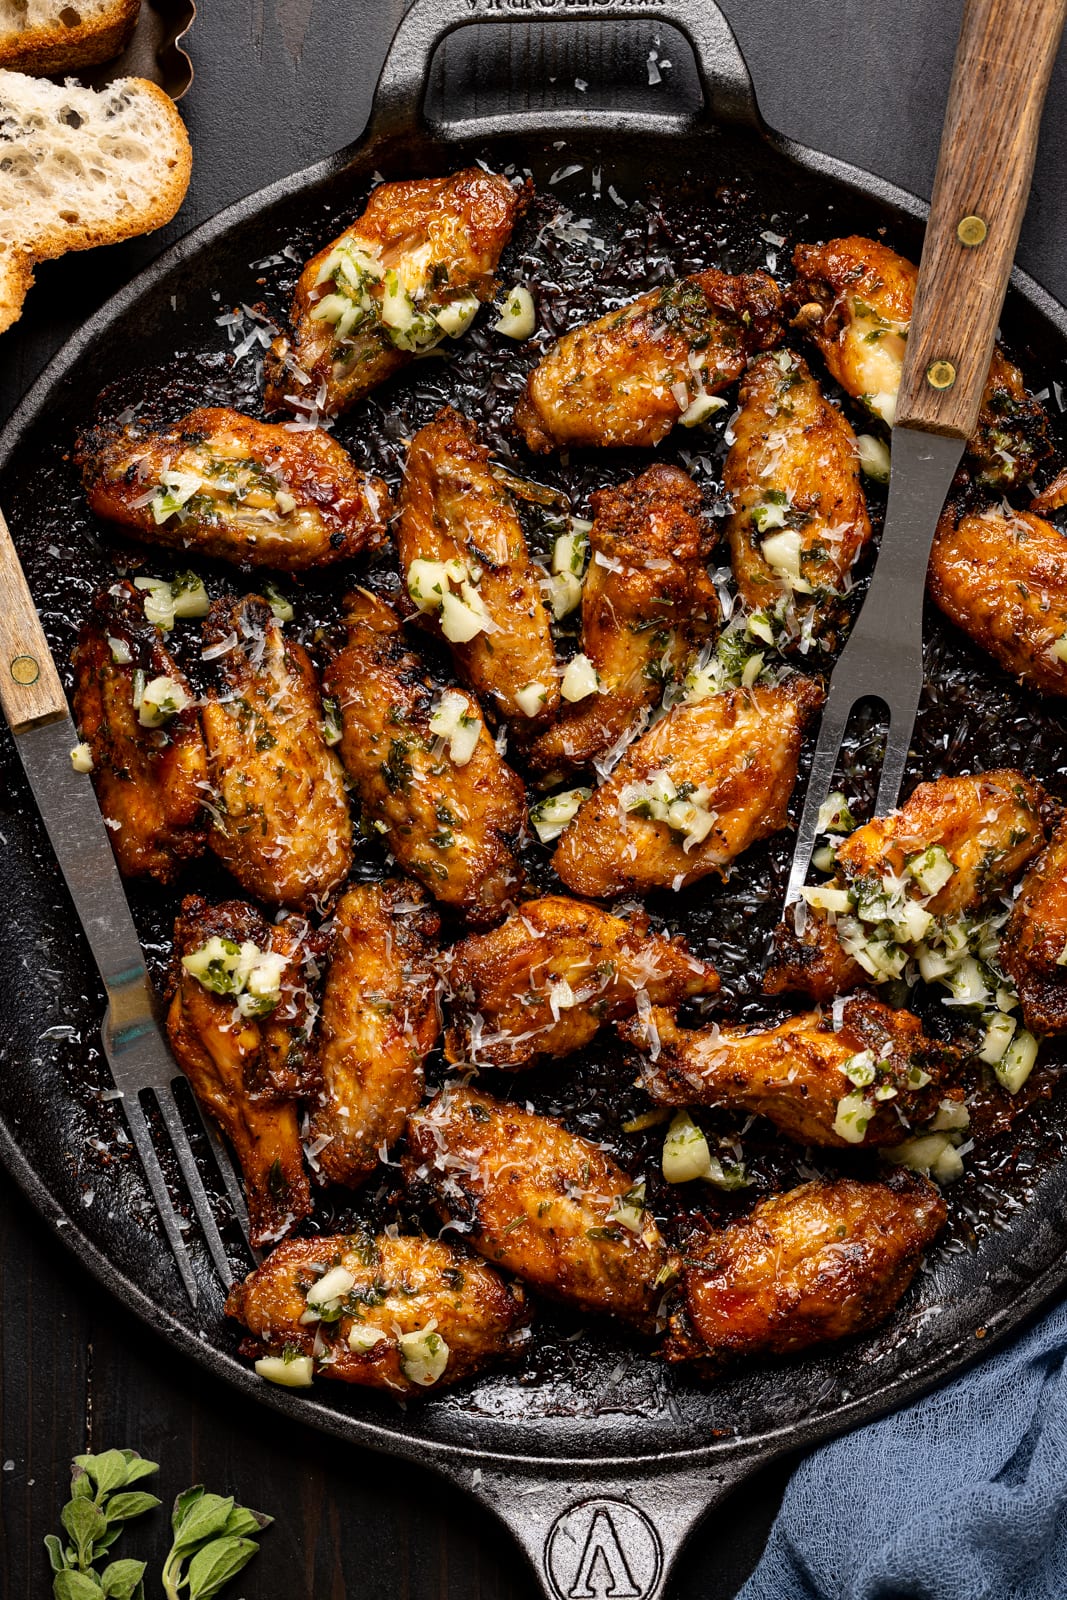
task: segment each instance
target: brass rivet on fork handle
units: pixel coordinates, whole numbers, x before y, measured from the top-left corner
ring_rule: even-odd
[[[32,655],[21,654],[14,657],[10,663],[10,674],[12,679],[21,686],[29,686],[37,682],[40,675],[40,666],[37,660]]]
[[[957,236],[959,240],[965,247],[972,248],[979,246],[985,241],[988,231],[987,223],[982,217],[976,214],[968,214],[961,219],[957,227]]]
[[[957,374],[954,364],[949,360],[942,358],[934,361],[927,367],[925,377],[930,386],[937,390],[947,390],[954,384]]]

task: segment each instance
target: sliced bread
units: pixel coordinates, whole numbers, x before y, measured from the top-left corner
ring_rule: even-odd
[[[62,73],[106,62],[119,54],[129,41],[140,10],[140,0],[0,0],[0,67],[35,73]]]
[[[18,318],[32,280],[34,262],[149,232],[170,221],[188,190],[192,153],[184,125],[170,99],[152,83],[138,78],[120,79],[99,92],[0,70],[0,333]]]

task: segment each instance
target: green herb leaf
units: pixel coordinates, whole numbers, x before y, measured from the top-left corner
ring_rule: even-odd
[[[209,1493],[203,1493],[189,1508],[175,1532],[173,1555],[182,1556],[192,1551],[205,1541],[222,1534],[234,1507],[233,1496],[223,1497]]]
[[[122,1454],[126,1460],[127,1465],[125,1483],[127,1487],[133,1483],[138,1481],[159,1471],[158,1464],[139,1455],[136,1451],[128,1450],[122,1450]]]
[[[264,1514],[235,1504],[223,1531],[228,1536],[254,1536],[270,1525],[274,1519]]]
[[[67,1569],[64,1548],[61,1540],[55,1534],[50,1534],[44,1537],[44,1544],[48,1554],[51,1567],[53,1572],[61,1572]]]
[[[110,1494],[115,1490],[124,1487],[127,1482],[128,1464],[123,1453],[118,1450],[110,1450],[97,1455],[86,1455],[75,1458],[76,1464],[82,1468],[95,1486],[98,1498]]]
[[[61,1516],[62,1525],[71,1538],[76,1550],[79,1568],[86,1568],[91,1564],[93,1544],[107,1532],[107,1520],[102,1511],[93,1500],[83,1496],[71,1499],[64,1507]]]
[[[94,1575],[68,1570],[56,1574],[53,1583],[53,1594],[56,1600],[100,1600],[103,1592]]]
[[[172,1531],[176,1534],[190,1506],[202,1497],[205,1492],[204,1485],[194,1485],[177,1496],[174,1502],[171,1519],[172,1525]]]
[[[133,1491],[112,1496],[107,1503],[106,1512],[108,1521],[127,1521],[159,1506],[161,1502],[157,1497],[142,1491]]]
[[[101,1583],[104,1594],[114,1600],[132,1600],[142,1581],[147,1563],[131,1559],[121,1559],[109,1564],[101,1575]]]
[[[225,1537],[208,1542],[193,1558],[188,1568],[189,1600],[208,1600],[219,1592],[223,1586],[241,1571],[258,1551],[258,1546],[252,1539]]]

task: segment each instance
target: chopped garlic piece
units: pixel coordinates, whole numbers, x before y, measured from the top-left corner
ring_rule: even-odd
[[[577,702],[596,692],[598,687],[598,678],[595,666],[587,655],[581,653],[574,656],[567,665],[562,678],[560,690],[562,697],[572,703]]]
[[[312,1386],[314,1377],[314,1364],[311,1356],[296,1356],[289,1359],[283,1357],[268,1356],[258,1359],[255,1363],[255,1372],[261,1377],[280,1386],[294,1388],[304,1388]]]
[[[504,303],[499,319],[494,325],[494,330],[515,340],[525,340],[531,336],[536,326],[536,307],[530,290],[524,286],[516,285],[509,293]]]
[[[90,773],[93,769],[93,759],[91,749],[88,743],[80,742],[70,752],[71,765],[75,771],[85,774]]]
[[[706,1137],[685,1110],[678,1112],[672,1120],[662,1148],[662,1169],[665,1180],[670,1183],[681,1183],[708,1177],[711,1171],[711,1156]]]
[[[436,1318],[422,1330],[400,1335],[397,1340],[403,1371],[411,1381],[421,1386],[430,1386],[437,1382],[445,1372],[449,1358],[449,1347],[441,1335],[436,1332]]]

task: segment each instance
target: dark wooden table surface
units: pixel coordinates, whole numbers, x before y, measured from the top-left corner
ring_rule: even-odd
[[[237,1398],[184,1361],[118,1309],[53,1241],[6,1176],[0,1173],[0,1592],[5,1600],[26,1600],[51,1593],[41,1544],[66,1496],[69,1457],[79,1450],[129,1444],[164,1463],[158,1486],[166,1498],[195,1480],[243,1499],[277,1518],[261,1556],[232,1592],[266,1600],[531,1600],[535,1590],[511,1543],[483,1513],[428,1473],[336,1445]],[[43,267],[22,322],[0,342],[0,417],[8,411],[67,333],[165,243],[224,204],[345,144],[363,125],[377,71],[406,0],[200,0],[201,14],[189,44],[198,75],[183,105],[196,155],[192,187],[180,218],[163,235]],[[898,0],[894,7],[873,8],[864,0],[723,0],[753,72],[764,115],[779,130],[928,195],[960,9],[959,0]],[[756,1477],[704,1525],[680,1566],[672,1600],[727,1600],[755,1562],[788,1476],[788,1463]],[[1021,247],[1020,262],[1061,299],[1067,298],[1067,62],[1062,57],[1051,91],[1035,187]],[[137,1536],[138,1553],[163,1555],[166,1533],[158,1517]],[[17,996],[0,997],[0,1026]]]

